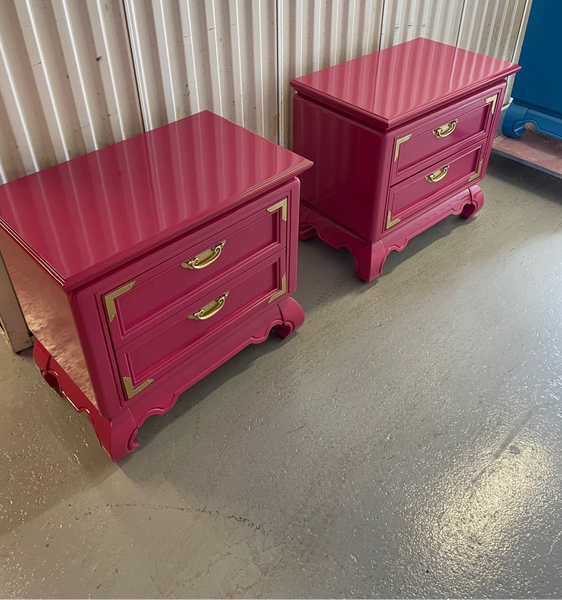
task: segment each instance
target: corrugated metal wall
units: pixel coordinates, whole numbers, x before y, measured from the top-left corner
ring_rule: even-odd
[[[0,0],[0,180],[4,182],[204,109],[210,109],[278,143],[290,146],[291,78],[420,36],[428,37],[506,59],[516,59],[531,0]]]
[[[277,141],[277,63],[276,8],[275,1],[265,0],[125,0],[125,4],[133,49],[134,63],[138,78],[142,110],[147,129],[152,128],[205,109],[211,110],[273,141]]]
[[[0,0],[0,180],[5,182],[131,136],[143,130],[123,6],[120,0]]]

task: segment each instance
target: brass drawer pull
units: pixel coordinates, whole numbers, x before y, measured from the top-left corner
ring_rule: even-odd
[[[191,319],[201,321],[209,319],[215,315],[224,307],[226,299],[229,293],[230,292],[226,292],[194,313],[187,318]]]
[[[454,120],[447,124],[437,128],[433,130],[433,135],[438,138],[444,138],[452,134],[457,126],[458,120]]]
[[[447,174],[450,165],[448,165],[436,171],[425,177],[426,180],[431,183],[435,183],[438,182],[444,178]]]
[[[227,240],[225,240],[204,251],[198,255],[185,262],[181,263],[182,268],[195,270],[202,269],[210,265],[218,259]]]

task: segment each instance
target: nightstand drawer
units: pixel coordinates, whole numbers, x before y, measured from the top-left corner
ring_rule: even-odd
[[[505,84],[487,90],[472,98],[459,102],[425,118],[420,122],[411,123],[399,129],[394,137],[391,178],[392,183],[403,180],[423,170],[428,164],[440,160],[441,157],[450,155],[488,135],[494,120],[493,116],[496,110],[500,110]]]
[[[118,347],[177,312],[193,299],[194,294],[200,295],[203,287],[213,286],[213,281],[230,273],[232,277],[285,247],[287,238],[288,197],[282,197],[277,200],[267,204],[250,216],[230,227],[217,232],[169,259],[160,265],[140,275],[104,296],[105,311],[114,345]]]
[[[243,274],[233,279],[226,279],[217,287],[191,302],[187,308],[116,352],[116,357],[126,399],[131,398],[194,353],[212,352],[212,343],[217,336],[228,335],[234,324],[252,318],[252,313],[282,297],[286,291],[285,253],[283,252],[270,257]]]
[[[397,226],[422,209],[456,191],[466,187],[473,182],[475,183],[483,176],[484,155],[487,139],[482,143],[460,152],[441,163],[436,164],[424,171],[390,188],[386,216],[385,231]]]

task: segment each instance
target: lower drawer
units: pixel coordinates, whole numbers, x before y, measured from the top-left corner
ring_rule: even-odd
[[[489,141],[485,139],[478,144],[462,151],[445,160],[441,164],[437,164],[421,172],[390,188],[386,215],[385,230],[392,228],[430,205],[463,188],[467,187],[481,177],[485,151]]]
[[[212,341],[219,335],[228,335],[229,330],[239,319],[252,318],[252,314],[262,306],[274,301],[286,292],[285,252],[280,252],[233,279],[225,281],[212,291],[194,301],[184,310],[117,351],[116,357],[126,399],[130,399],[195,352],[212,352]]]

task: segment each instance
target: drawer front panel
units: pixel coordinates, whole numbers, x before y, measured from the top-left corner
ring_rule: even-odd
[[[252,313],[263,306],[280,298],[286,291],[285,253],[281,252],[266,259],[248,271],[232,279],[226,279],[217,287],[191,302],[187,308],[116,352],[116,356],[126,398],[131,398],[185,359],[194,352],[212,351],[212,343],[216,336],[228,335],[228,330],[241,319],[252,318]]]
[[[286,246],[288,199],[282,198],[240,222],[191,247],[111,293],[105,296],[106,311],[114,346],[119,347],[157,322],[181,309],[202,286],[213,285],[213,281],[229,272],[234,274],[246,269]]]
[[[476,182],[481,175],[484,161],[484,156],[487,140],[482,143],[460,152],[442,163],[435,164],[427,170],[404,181],[394,186],[390,190],[387,210],[386,231],[398,225],[422,209],[454,192],[468,187],[472,182]]]
[[[504,86],[495,86],[474,98],[460,102],[433,115],[419,124],[414,123],[407,127],[402,128],[396,133],[393,149],[392,173],[391,178],[393,183],[403,180],[422,170],[429,163],[433,163],[442,156],[448,156],[473,143],[489,135],[495,119],[494,114],[500,110]]]

